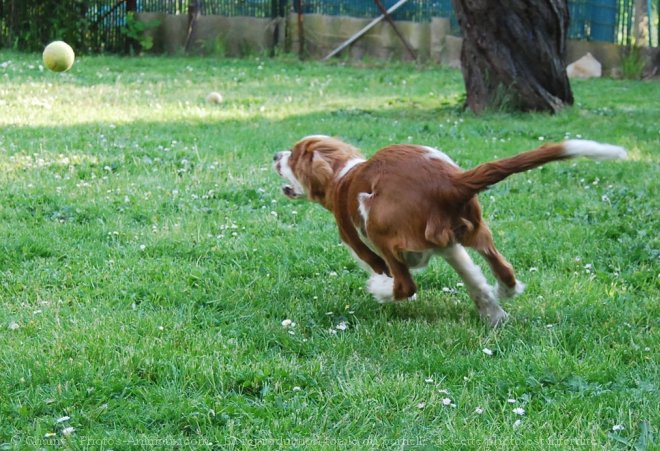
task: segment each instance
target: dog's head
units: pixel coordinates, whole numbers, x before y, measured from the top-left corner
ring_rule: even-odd
[[[282,187],[283,193],[288,197],[293,199],[305,196],[312,200],[320,203],[329,208],[329,199],[325,198],[330,186],[345,167],[352,161],[363,160],[358,150],[352,146],[337,139],[322,135],[312,135],[304,138],[296,143],[291,150],[282,151],[275,153],[273,166],[276,172],[289,182]]]

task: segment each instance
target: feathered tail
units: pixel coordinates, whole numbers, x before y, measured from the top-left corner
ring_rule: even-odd
[[[596,160],[625,159],[627,155],[626,150],[622,147],[585,140],[576,139],[554,144],[548,144],[531,151],[525,152],[512,157],[498,160],[482,164],[472,169],[462,172],[457,178],[456,182],[466,199],[471,197],[513,174],[526,171],[554,161],[581,157],[585,157]]]

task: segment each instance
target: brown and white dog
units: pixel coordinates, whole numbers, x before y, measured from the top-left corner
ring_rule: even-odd
[[[275,153],[274,168],[289,183],[283,186],[283,193],[290,198],[306,197],[319,203],[334,214],[342,241],[347,245],[359,263],[371,273],[367,286],[368,291],[380,302],[415,299],[417,289],[409,270],[425,267],[433,255],[441,255],[460,275],[481,316],[492,325],[500,324],[507,316],[497,301],[523,293],[524,285],[516,279],[512,267],[495,248],[490,230],[483,220],[476,194],[512,174],[528,170],[552,161],[583,157],[599,160],[625,158],[627,152],[621,147],[584,140],[572,140],[551,144],[508,158],[482,164],[467,171],[461,170],[449,156],[436,149],[424,146],[401,144],[385,147],[366,160],[355,147],[337,139],[322,135],[311,135],[297,142],[291,150]],[[487,262],[497,282],[495,287],[490,286],[479,267],[472,260],[463,246],[474,248]]]

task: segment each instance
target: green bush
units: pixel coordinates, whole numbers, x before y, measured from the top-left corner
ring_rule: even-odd
[[[627,50],[622,60],[622,76],[626,79],[637,80],[643,77],[642,76],[645,64],[645,60],[641,54],[641,48],[634,46],[627,49]]]
[[[40,50],[49,42],[57,39],[66,41],[77,51],[84,51],[90,46],[85,42],[90,26],[87,16],[88,2],[80,0],[24,0],[11,4],[7,1],[0,0],[2,12],[2,22],[0,28],[8,32],[2,34],[2,46],[14,48],[20,50],[33,51]]]
[[[160,20],[156,19],[146,22],[139,20],[134,12],[129,12],[127,16],[126,23],[119,31],[130,40],[129,44],[130,54],[140,53],[143,50],[149,51],[153,46],[153,37],[145,32],[158,27],[160,24]]]

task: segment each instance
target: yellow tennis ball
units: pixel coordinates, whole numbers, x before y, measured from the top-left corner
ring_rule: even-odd
[[[55,72],[63,72],[69,70],[72,66],[75,59],[75,55],[73,49],[66,43],[62,41],[54,41],[46,46],[43,53],[43,64],[49,69]]]

